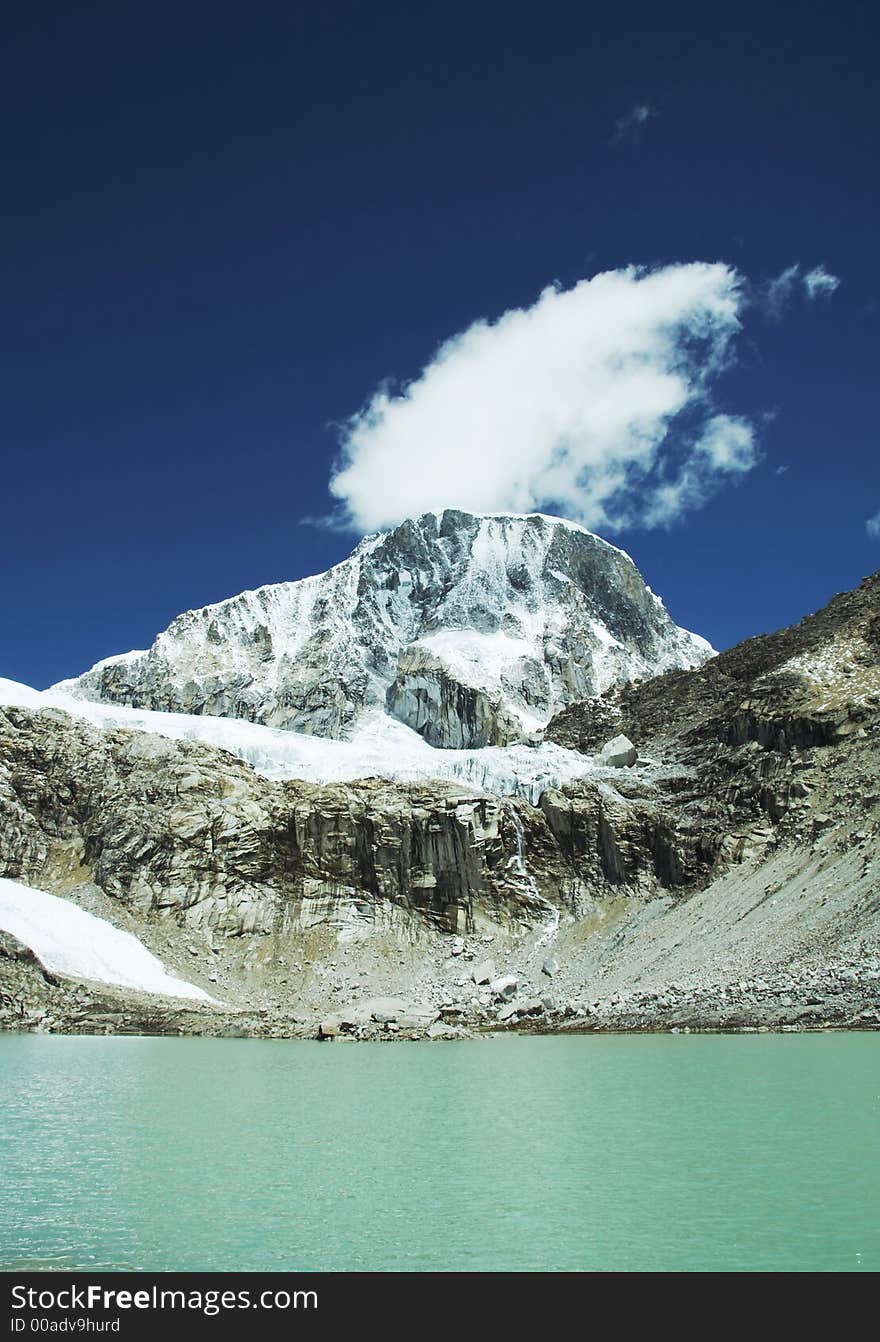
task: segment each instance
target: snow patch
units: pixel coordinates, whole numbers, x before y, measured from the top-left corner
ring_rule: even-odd
[[[33,951],[47,969],[64,976],[128,988],[157,995],[211,1002],[215,1000],[198,987],[168,974],[163,965],[136,937],[87,912],[68,900],[11,880],[0,878],[0,929],[11,934]]]
[[[45,693],[32,688],[24,684],[0,677],[0,705],[33,709],[37,709],[47,706]]]
[[[537,512],[527,513],[497,512],[489,513],[471,514],[482,520],[509,520],[521,522],[536,518],[552,527],[559,526],[567,530],[589,536],[598,542],[619,554],[635,567],[634,562],[629,554],[620,547],[616,546],[578,522],[558,516]],[[438,520],[442,518],[442,514],[434,513]]]
[[[599,642],[607,647],[612,647],[622,649],[623,646],[620,641],[613,636],[604,624],[593,618],[589,618],[589,623],[591,630]]]
[[[535,658],[533,646],[524,639],[515,638],[501,631],[485,633],[464,629],[448,629],[422,637],[410,646],[415,648],[424,647],[442,662],[456,679],[467,685],[499,695],[502,691],[502,679],[504,672],[522,658]]]

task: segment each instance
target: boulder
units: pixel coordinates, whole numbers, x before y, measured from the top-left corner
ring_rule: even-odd
[[[487,960],[476,965],[472,971],[472,976],[473,982],[477,985],[489,984],[495,977],[495,966],[493,961]]]
[[[376,1022],[381,1019],[382,1023],[398,1020],[406,1005],[402,999],[390,998],[376,998],[349,1005],[334,1013],[335,1018],[345,1027],[354,1028]]]
[[[490,990],[495,997],[508,999],[514,996],[518,985],[518,979],[513,975],[505,975],[494,979],[490,983]]]
[[[430,1039],[447,1038],[453,1038],[458,1037],[459,1032],[456,1028],[441,1022],[437,1022],[430,1025],[427,1031],[427,1036]]]
[[[426,1004],[415,1004],[406,1006],[397,1017],[396,1022],[399,1028],[413,1030],[426,1029],[438,1020],[440,1013],[438,1009]]]
[[[630,767],[636,763],[638,755],[636,748],[627,736],[621,734],[605,744],[599,752],[599,762],[608,767]]]

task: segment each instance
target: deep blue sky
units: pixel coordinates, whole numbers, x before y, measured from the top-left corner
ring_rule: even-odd
[[[328,510],[327,475],[337,446],[332,424],[357,410],[382,377],[412,378],[440,341],[480,317],[531,302],[543,287],[628,263],[726,259],[757,282],[793,263],[823,263],[843,281],[829,302],[794,304],[783,322],[749,319],[737,370],[726,378],[722,396],[732,412],[765,416],[762,465],[673,530],[610,535],[628,549],[676,618],[721,646],[794,620],[878,566],[880,545],[868,539],[864,520],[880,509],[876,415],[879,215],[876,180],[878,11],[873,4],[679,5],[457,4],[125,3],[19,5],[6,18],[2,56],[2,461],[0,674],[42,686],[114,652],[145,645],[178,612],[269,581],[299,577],[341,559],[357,539],[301,523]],[[659,110],[637,142],[610,143],[615,122],[637,101]]]

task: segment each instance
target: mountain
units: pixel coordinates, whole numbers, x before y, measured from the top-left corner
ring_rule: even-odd
[[[300,1034],[451,1034],[510,1026],[550,1029],[878,1026],[880,1014],[880,573],[792,628],[748,641],[698,667],[608,689],[554,715],[544,743],[583,759],[586,772],[536,789],[531,801],[442,781],[396,782],[380,777],[328,784],[260,777],[250,765],[204,740],[169,739],[137,720],[80,716],[41,695],[15,690],[16,705],[0,709],[0,877],[64,898],[137,938],[173,975],[223,1002],[223,1007],[162,1003],[52,974],[14,924],[0,936],[0,1024],[29,1028]],[[598,748],[623,733],[634,745],[606,753]]]
[[[147,709],[232,717],[321,737],[348,738],[373,714],[386,712],[439,748],[470,748],[535,740],[556,710],[615,685],[671,669],[697,666],[713,654],[706,641],[674,625],[661,601],[644,583],[628,555],[574,523],[541,515],[477,514],[448,510],[407,521],[389,532],[365,538],[346,560],[316,577],[271,585],[178,616],[147,651],[130,652],[101,662],[81,676],[52,688],[78,697]]]

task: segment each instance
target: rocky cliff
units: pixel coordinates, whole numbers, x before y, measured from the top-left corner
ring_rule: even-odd
[[[446,785],[401,786],[377,781],[319,787],[305,783],[270,783],[225,752],[136,732],[102,731],[54,711],[0,710],[0,826],[3,834],[2,875],[59,891],[89,881],[141,917],[169,916],[180,924],[224,937],[274,932],[292,936],[322,921],[338,928],[416,914],[450,931],[472,927],[482,917],[535,919],[545,904],[513,866],[516,844],[514,803]]]
[[[389,533],[365,538],[346,561],[315,577],[265,587],[179,616],[148,650],[112,658],[59,688],[83,697],[151,709],[244,718],[258,723],[334,738],[349,734],[367,708],[382,707],[439,747],[480,747],[531,738],[558,708],[635,677],[702,663],[712,653],[705,641],[677,627],[627,555],[575,524],[544,516],[478,515],[448,510],[405,522]]]
[[[61,893],[89,882],[141,919],[165,918],[220,938],[270,934],[294,937],[320,923],[347,935],[388,923],[463,933],[490,927],[539,927],[564,907],[574,914],[598,893],[619,888],[649,891],[657,884],[687,887],[699,882],[716,855],[677,824],[652,777],[639,780],[618,769],[599,770],[597,778],[543,791],[538,805],[438,782],[401,785],[379,779],[323,786],[297,781],[274,783],[225,751],[136,731],[102,730],[56,709],[0,708],[0,875]]]
[[[689,673],[668,673],[647,682],[616,687],[590,701],[569,707],[554,718],[547,731],[547,739],[590,754],[613,734],[624,733],[638,749],[672,772],[671,786],[679,815],[696,806],[706,825],[730,833],[731,825],[746,818],[780,827],[782,833],[805,837],[798,817],[810,815],[809,799],[817,792],[836,807],[832,779],[846,762],[863,782],[868,800],[874,792],[871,763],[880,712],[880,574],[874,574],[852,591],[836,596],[826,607],[789,629],[748,640]]]

